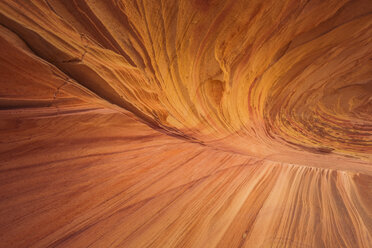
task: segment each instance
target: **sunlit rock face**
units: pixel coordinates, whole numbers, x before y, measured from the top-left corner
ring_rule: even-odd
[[[239,0],[217,1],[200,0],[156,1],[126,0],[112,1],[64,0],[12,1],[0,1],[0,247],[320,247],[372,247],[372,1],[243,1]]]

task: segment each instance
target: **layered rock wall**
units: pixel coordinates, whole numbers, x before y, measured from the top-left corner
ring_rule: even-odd
[[[372,20],[372,3],[367,1],[129,1],[38,0],[34,1],[1,1],[0,7],[0,247],[370,247],[372,243]]]

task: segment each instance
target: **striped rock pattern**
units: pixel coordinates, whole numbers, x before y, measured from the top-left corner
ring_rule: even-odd
[[[4,0],[0,5],[0,247],[305,247],[372,247],[372,5],[370,0],[284,1],[210,0]]]

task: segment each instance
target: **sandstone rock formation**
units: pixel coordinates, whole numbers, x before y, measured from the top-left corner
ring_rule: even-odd
[[[370,0],[303,0],[225,0],[5,0],[0,2],[0,247],[307,247],[372,247],[372,4]]]

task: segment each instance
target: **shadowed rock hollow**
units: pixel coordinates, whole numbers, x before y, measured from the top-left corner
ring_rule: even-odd
[[[220,0],[42,0],[28,1],[4,0],[0,5],[0,247],[290,247],[372,247],[372,5],[370,0],[301,1],[295,0],[272,1]]]

